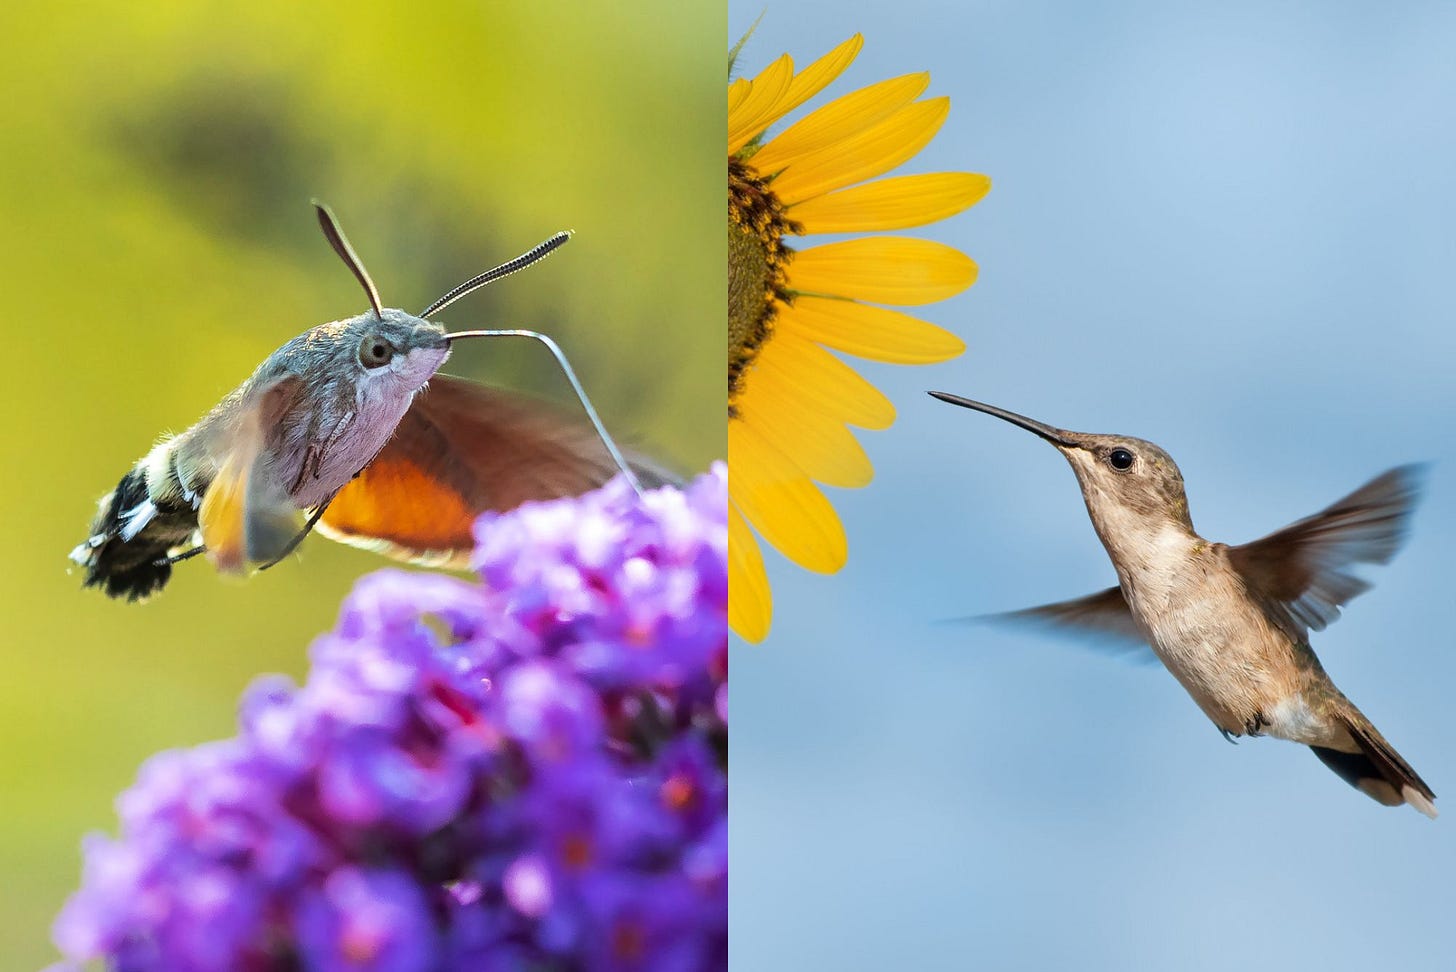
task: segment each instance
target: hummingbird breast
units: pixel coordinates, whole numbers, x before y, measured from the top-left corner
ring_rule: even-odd
[[[1194,534],[1171,528],[1142,548],[1144,556],[1131,557],[1118,565],[1119,579],[1131,612],[1149,636],[1149,642],[1160,659],[1210,719],[1222,729],[1235,734],[1255,733],[1271,727],[1271,716],[1286,699],[1298,697],[1303,677],[1295,647],[1250,597],[1221,544],[1211,544]]]

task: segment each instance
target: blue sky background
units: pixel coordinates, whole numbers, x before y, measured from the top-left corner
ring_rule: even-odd
[[[982,170],[995,181],[986,201],[946,223],[910,232],[956,244],[981,264],[980,283],[923,315],[964,335],[970,352],[953,363],[925,368],[862,367],[901,410],[894,430],[861,436],[878,470],[869,489],[831,492],[850,534],[850,564],[836,577],[807,575],[770,556],[778,613],[767,644],[734,646],[732,964],[740,969],[1173,969],[1446,967],[1456,952],[1456,724],[1450,703],[1456,684],[1456,484],[1453,260],[1456,236],[1456,7],[1438,4],[1220,4],[879,3],[771,2],[740,63],[749,75],[786,50],[803,66],[858,29],[866,49],[829,95],[917,69],[932,71],[931,95],[950,94],[953,111],[936,142],[900,171]],[[1084,595],[1115,581],[1064,459],[1029,433],[925,397],[925,388],[949,389],[1076,430],[1133,434],[1164,445],[1184,470],[1195,526],[1211,539],[1243,543],[1314,511],[1396,463],[1434,461],[1408,547],[1314,644],[1336,681],[1446,800],[1441,821],[1379,806],[1345,785],[1302,747],[1266,739],[1229,746],[1163,669],[1119,662],[1058,637],[937,622]],[[731,2],[728,34],[736,40],[765,7]]]

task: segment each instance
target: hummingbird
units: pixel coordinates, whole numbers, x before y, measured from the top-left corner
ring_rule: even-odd
[[[1234,546],[1205,540],[1193,528],[1181,473],[1169,454],[1153,443],[1128,436],[1081,433],[1057,428],[1000,408],[944,392],[931,391],[936,399],[991,415],[1036,434],[1059,450],[1073,468],[1095,529],[1116,569],[1119,585],[1089,596],[997,616],[1101,636],[1122,647],[1150,648],[1225,737],[1268,735],[1309,746],[1323,763],[1353,787],[1387,807],[1407,804],[1435,819],[1434,792],[1331,680],[1309,644],[1309,631],[1321,630],[1338,617],[1342,606],[1371,585],[1348,571],[1353,563],[1387,563],[1401,546],[1420,485],[1420,466],[1402,466],[1387,471],[1321,511],[1253,542]]]

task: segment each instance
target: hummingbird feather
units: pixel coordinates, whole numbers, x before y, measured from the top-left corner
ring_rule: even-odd
[[[1073,633],[1083,637],[1094,647],[1118,654],[1143,663],[1156,663],[1158,659],[1149,646],[1147,635],[1138,627],[1119,585],[1082,598],[1048,604],[1021,610],[982,616],[975,619],[999,623],[1005,622]]]
[[[1439,815],[1434,805],[1435,794],[1425,782],[1363,716],[1358,718],[1344,717],[1343,722],[1358,752],[1348,752],[1320,746],[1310,746],[1317,757],[1345,781],[1384,805],[1395,806],[1407,803],[1433,820]]]
[[[1340,608],[1372,585],[1346,570],[1355,563],[1387,564],[1404,541],[1413,508],[1418,498],[1423,466],[1411,465],[1391,469],[1321,511],[1251,543],[1227,548],[1231,565],[1241,574],[1250,590],[1269,599],[1276,619],[1296,641],[1304,638],[1308,629],[1321,630],[1339,617]]]
[[[1077,600],[1016,612],[1004,618],[1073,628],[1130,644],[1143,639],[1224,736],[1268,735],[1310,746],[1326,765],[1369,797],[1387,805],[1407,804],[1434,817],[1434,793],[1330,680],[1308,643],[1307,628],[1321,629],[1338,617],[1341,606],[1371,586],[1348,570],[1353,563],[1387,563],[1401,546],[1419,489],[1420,467],[1404,466],[1386,472],[1324,510],[1253,543],[1236,546],[1208,542],[1194,530],[1182,476],[1171,456],[1154,443],[1128,436],[1070,432],[994,406],[943,392],[929,393],[942,401],[998,417],[1047,441],[1067,459],[1077,477],[1092,523],[1118,574],[1120,586]]]

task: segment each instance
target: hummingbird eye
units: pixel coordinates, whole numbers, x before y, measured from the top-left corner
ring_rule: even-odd
[[[358,354],[360,362],[365,368],[370,369],[378,368],[388,364],[394,356],[394,348],[384,339],[376,335],[367,335],[361,343]]]
[[[1108,462],[1115,470],[1122,471],[1126,471],[1133,465],[1135,457],[1129,450],[1122,448],[1116,448],[1111,451],[1108,456]]]

